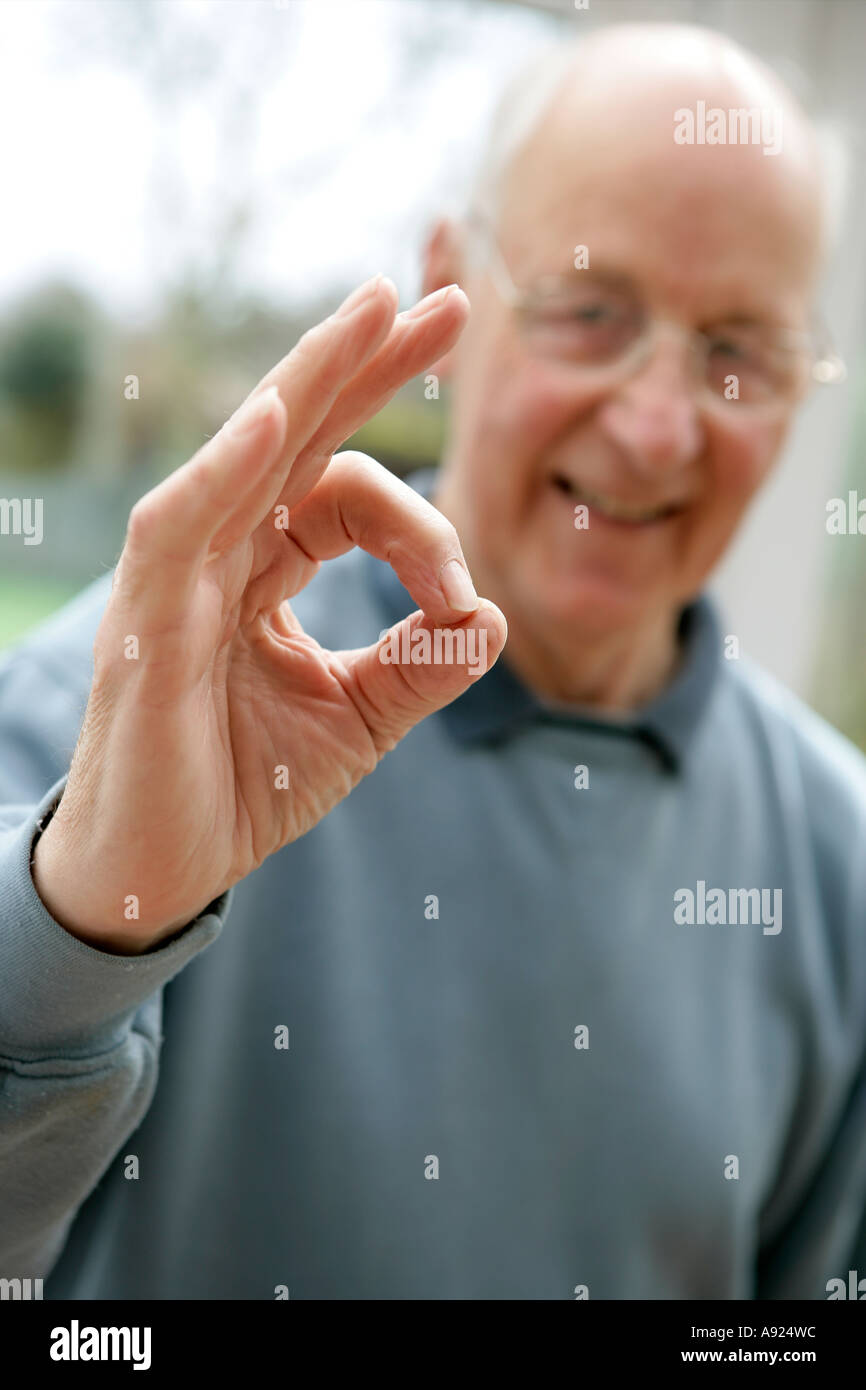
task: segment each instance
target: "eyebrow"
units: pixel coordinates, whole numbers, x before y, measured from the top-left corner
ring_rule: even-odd
[[[553,272],[539,275],[534,285],[543,285],[547,283],[557,283],[570,288],[589,283],[593,285],[627,292],[637,298],[641,296],[634,281],[622,273],[611,270],[573,269],[559,272]],[[535,286],[528,286],[531,291]]]
[[[539,275],[533,286],[529,286],[526,292],[531,299],[545,299],[543,287],[547,284],[568,290],[587,285],[597,288],[608,289],[628,296],[643,304],[646,298],[639,289],[637,282],[623,272],[612,269],[571,269]],[[739,327],[763,329],[781,332],[796,332],[794,326],[766,313],[747,313],[740,311],[732,311],[705,318],[701,323],[713,327]]]

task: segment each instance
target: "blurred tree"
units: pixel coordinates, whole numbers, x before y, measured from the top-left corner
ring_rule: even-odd
[[[54,468],[67,464],[80,426],[92,363],[94,340],[100,330],[100,316],[95,304],[78,289],[56,282],[42,287],[18,302],[5,317],[0,332],[0,458],[17,469]]]

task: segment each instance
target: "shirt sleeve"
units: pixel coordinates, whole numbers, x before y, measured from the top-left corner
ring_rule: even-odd
[[[49,913],[36,892],[30,871],[31,851],[39,825],[61,797],[89,685],[90,649],[106,587],[103,580],[45,630],[47,634],[0,661],[0,1278],[45,1278],[58,1258],[78,1210],[149,1108],[157,1084],[161,1037],[162,990],[166,983],[218,936],[230,908],[231,893],[214,900],[194,922],[152,950],[134,958],[101,951],[69,934]]]
[[[30,849],[38,822],[63,788],[57,785],[37,807],[0,832],[0,1028],[0,1278],[46,1277],[59,1255],[76,1212],[147,1111],[157,1086],[163,986],[189,961],[218,936],[229,909],[230,893],[214,901],[193,923],[160,948],[133,958],[101,952],[69,934],[51,917],[37,895],[30,872]]]

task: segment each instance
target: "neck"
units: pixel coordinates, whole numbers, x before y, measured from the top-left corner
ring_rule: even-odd
[[[572,630],[566,643],[557,641],[557,634],[545,635],[510,612],[501,602],[509,624],[509,635],[504,658],[521,681],[541,697],[569,704],[592,706],[612,712],[628,712],[652,700],[668,686],[679,665],[680,653],[676,635],[677,619],[665,618],[650,627],[604,634],[580,635],[578,642]],[[491,595],[481,579],[481,591],[498,603],[495,594]]]

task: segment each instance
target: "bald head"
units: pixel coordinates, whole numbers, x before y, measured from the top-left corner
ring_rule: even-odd
[[[658,192],[670,197],[699,170],[707,170],[733,193],[764,183],[766,199],[781,198],[800,225],[800,235],[811,244],[816,271],[829,244],[832,219],[825,157],[811,122],[794,97],[772,70],[723,35],[697,27],[663,24],[615,25],[548,51],[514,79],[502,99],[476,186],[475,204],[498,220],[526,199],[527,178],[541,163],[557,173],[582,159],[620,163],[627,178],[629,162],[660,158],[674,149],[677,159],[666,166],[667,186]]]

